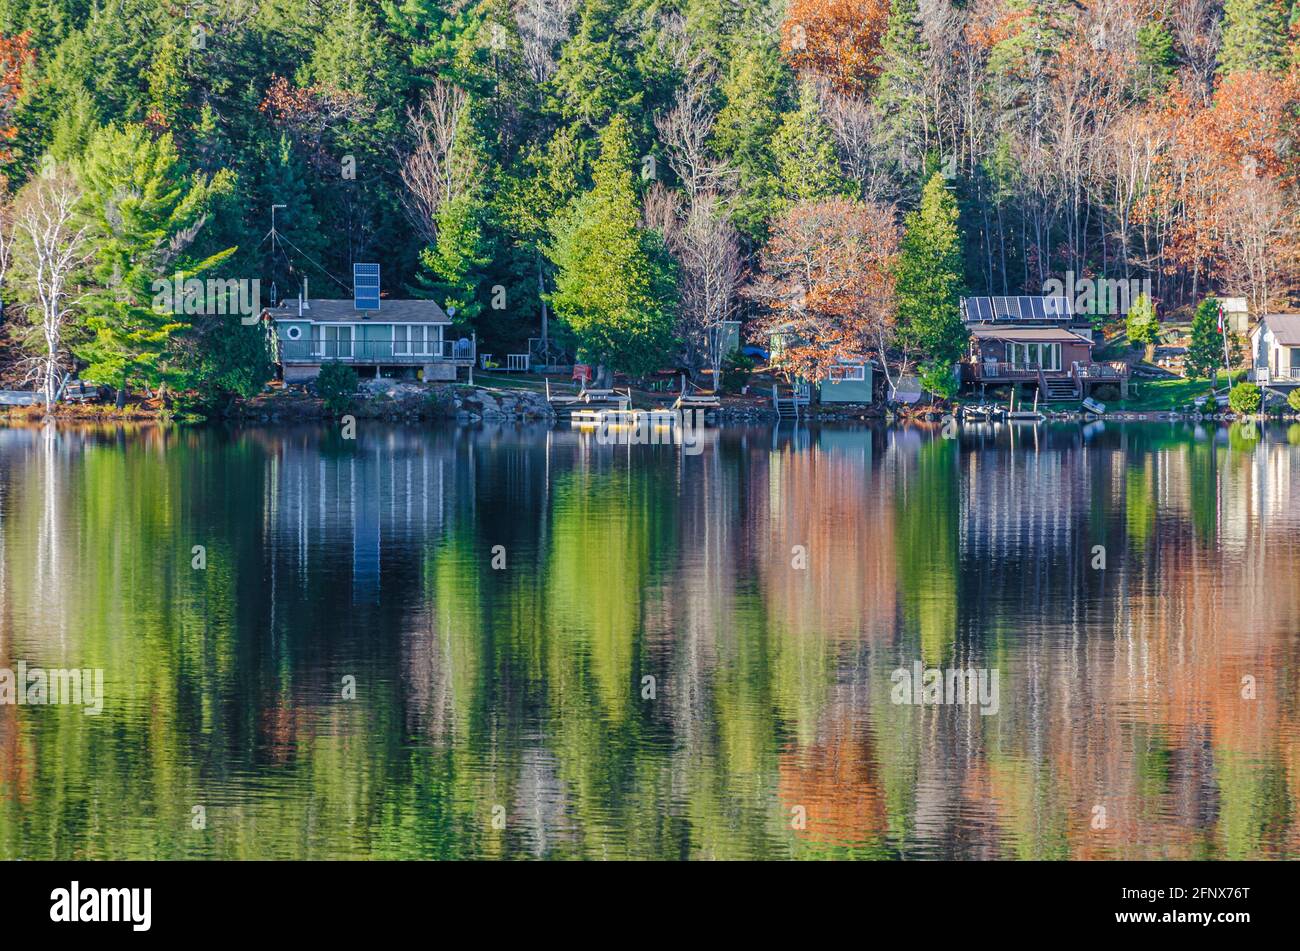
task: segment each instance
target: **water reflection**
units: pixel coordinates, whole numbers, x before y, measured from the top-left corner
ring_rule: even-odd
[[[698,457],[667,446],[599,446],[591,436],[540,427],[428,430],[368,425],[351,441],[326,428],[193,430],[147,428],[0,429],[0,666],[103,667],[107,698],[98,718],[67,707],[0,706],[0,857],[829,857],[1094,858],[1293,857],[1299,852],[1300,732],[1294,686],[1300,653],[1298,427],[1246,431],[1174,425],[967,428],[953,441],[934,429],[713,430]],[[892,704],[890,673],[915,664],[998,671],[1000,709]]]

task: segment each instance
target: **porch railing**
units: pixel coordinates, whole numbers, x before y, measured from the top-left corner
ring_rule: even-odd
[[[1296,382],[1300,382],[1300,367],[1283,367],[1275,370],[1268,367],[1256,367],[1255,372],[1255,381],[1262,384]]]
[[[419,365],[441,362],[451,362],[460,365],[473,365],[476,357],[476,341],[473,337],[454,340],[429,341],[423,344],[394,348],[392,341],[280,340],[278,344],[279,356],[282,363],[316,363],[336,361],[345,363]]]

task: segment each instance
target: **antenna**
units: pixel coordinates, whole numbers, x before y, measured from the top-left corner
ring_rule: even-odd
[[[279,306],[275,269],[278,234],[276,226],[276,209],[287,209],[287,204],[272,204],[270,209],[271,213],[271,229],[269,235],[271,242],[271,267],[272,289],[271,297],[273,306]]]

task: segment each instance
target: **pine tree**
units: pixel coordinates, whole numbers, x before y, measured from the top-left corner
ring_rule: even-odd
[[[900,168],[913,168],[919,166],[924,148],[923,135],[924,122],[927,45],[921,35],[919,6],[917,0],[893,0],[880,55],[881,72],[877,81],[874,102],[881,122],[878,139],[882,147],[891,153]]]
[[[170,134],[153,139],[143,125],[108,126],[94,138],[79,171],[84,190],[82,203],[94,249],[92,268],[94,287],[86,303],[86,325],[93,337],[74,352],[90,365],[81,374],[88,380],[117,386],[119,406],[124,404],[127,388],[135,381],[152,386],[177,380],[176,366],[165,358],[171,338],[187,325],[183,313],[155,308],[155,280],[170,280],[177,271],[193,277],[227,258],[233,249],[195,261],[184,254],[203,222],[205,210],[214,195],[229,189],[229,177],[221,174],[212,180],[187,178],[181,171],[180,160]]]
[[[1222,26],[1222,44],[1220,48],[1218,62],[1220,74],[1242,70],[1276,70],[1285,66],[1287,39],[1287,16],[1279,0],[1225,0]]]
[[[627,121],[616,115],[602,135],[600,153],[593,170],[593,187],[574,201],[557,222],[546,253],[557,269],[554,292],[548,297],[559,319],[572,331],[582,349],[601,366],[643,374],[659,367],[671,350],[676,298],[674,272],[659,235],[639,228],[640,215],[632,171],[635,160]]]
[[[1185,365],[1189,375],[1214,381],[1224,360],[1222,336],[1218,326],[1219,301],[1214,297],[1208,297],[1199,304],[1192,320],[1191,337],[1185,358]]]
[[[904,231],[896,273],[897,319],[900,339],[907,348],[919,352],[926,360],[949,367],[961,357],[966,348],[967,336],[960,317],[959,301],[963,284],[961,241],[957,223],[958,210],[955,198],[946,187],[941,173],[934,173],[924,187],[920,206],[904,218]]]
[[[776,48],[756,46],[743,50],[731,65],[721,85],[723,104],[714,127],[713,144],[716,151],[737,171],[737,193],[731,217],[737,228],[756,243],[766,235],[767,223],[777,209],[777,170],[772,141],[781,125],[781,109],[787,102],[787,78]]]

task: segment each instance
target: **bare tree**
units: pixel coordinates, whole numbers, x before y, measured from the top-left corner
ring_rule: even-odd
[[[1208,100],[1212,89],[1218,51],[1221,44],[1221,0],[1175,0],[1169,15],[1174,38],[1182,54],[1183,70],[1204,99]]]
[[[892,197],[895,190],[893,172],[883,151],[875,147],[879,132],[878,114],[871,104],[860,98],[837,93],[828,82],[819,83],[823,115],[834,137],[840,166],[845,176],[858,184],[860,198],[870,201],[881,201]]]
[[[438,213],[446,203],[463,194],[470,184],[476,171],[472,161],[455,148],[457,135],[464,119],[467,102],[465,91],[440,79],[423,96],[418,107],[408,110],[408,133],[412,146],[401,162],[400,175],[405,188],[398,194],[404,209],[412,224],[428,245],[436,244]]]
[[[679,288],[681,305],[678,332],[684,348],[683,359],[694,377],[706,364],[712,372],[715,383],[720,379],[725,322],[732,319],[736,312],[743,271],[739,234],[728,219],[719,197],[711,192],[699,192],[685,206],[677,193],[657,184],[648,191],[644,201],[643,218],[645,226],[661,233],[680,270]]]
[[[703,52],[681,52],[683,80],[677,91],[673,106],[663,115],[656,117],[655,124],[667,151],[669,165],[681,181],[688,195],[693,197],[704,191],[714,192],[729,191],[734,185],[735,173],[712,149],[710,144],[717,116],[711,97],[717,81],[716,71]]]
[[[515,10],[515,20],[521,43],[521,54],[525,67],[533,81],[538,86],[550,79],[556,68],[556,51],[569,36],[571,19],[575,6],[575,0],[520,0]]]
[[[76,179],[64,169],[56,169],[53,174],[37,176],[20,191],[14,207],[15,228],[19,239],[17,251],[23,274],[23,289],[28,316],[43,352],[35,361],[35,376],[45,395],[47,408],[52,406],[58,389],[64,330],[74,311],[77,276],[92,255],[87,235],[88,226],[77,212],[82,193]]]

